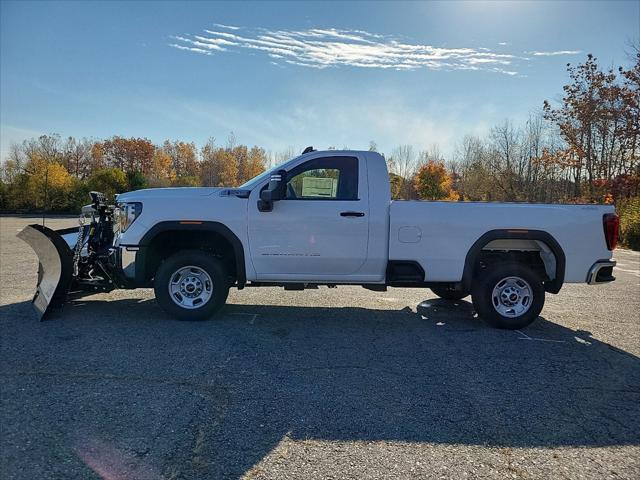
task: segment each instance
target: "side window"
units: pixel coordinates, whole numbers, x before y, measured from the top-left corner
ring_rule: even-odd
[[[358,200],[358,159],[354,157],[325,157],[311,160],[300,165],[291,170],[287,176],[287,199],[317,200],[321,199],[334,200]]]

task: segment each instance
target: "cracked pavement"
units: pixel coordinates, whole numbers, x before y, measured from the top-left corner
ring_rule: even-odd
[[[427,289],[393,289],[381,294],[354,287],[288,292],[278,288],[232,289],[227,306],[218,317],[207,322],[185,323],[169,319],[155,303],[151,290],[122,291],[93,295],[70,303],[49,321],[38,323],[28,304],[36,282],[37,260],[30,248],[14,237],[17,229],[38,219],[0,217],[0,289],[1,362],[0,477],[8,479],[58,478],[70,479],[355,478],[640,478],[640,253],[618,250],[617,282],[606,286],[566,285],[559,295],[549,295],[541,318],[522,332],[492,330],[474,317],[469,298],[453,304],[439,300]],[[75,219],[49,219],[48,224],[56,228],[75,225]]]

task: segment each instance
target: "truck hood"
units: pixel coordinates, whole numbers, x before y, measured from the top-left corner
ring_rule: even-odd
[[[117,195],[117,202],[133,202],[138,201],[143,202],[152,199],[177,199],[190,198],[202,196],[208,196],[230,189],[218,187],[179,187],[177,188],[155,188],[132,191]]]

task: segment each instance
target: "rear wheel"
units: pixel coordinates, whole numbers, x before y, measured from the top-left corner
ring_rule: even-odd
[[[227,299],[229,288],[228,280],[222,263],[210,254],[197,250],[187,250],[177,253],[165,260],[159,267],[155,277],[154,288],[156,298],[161,307],[171,316],[180,320],[204,320],[210,317],[222,307]]]
[[[454,301],[460,300],[465,297],[469,295],[469,293],[465,291],[461,290],[457,290],[453,288],[446,286],[435,286],[430,288],[437,296],[443,299]]]
[[[545,299],[545,291],[541,278],[530,268],[523,264],[510,262],[510,263],[490,265],[483,270],[478,278],[474,278],[473,282],[472,293],[473,304],[479,316],[492,326],[504,329],[518,329],[526,327],[536,319],[542,310]]]

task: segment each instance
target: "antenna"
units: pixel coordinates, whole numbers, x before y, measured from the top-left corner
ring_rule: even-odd
[[[312,146],[308,146],[307,149],[306,147],[302,153],[303,155],[311,152],[315,151],[313,147]]]

